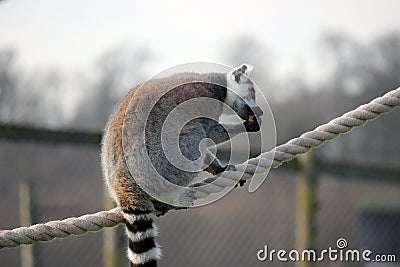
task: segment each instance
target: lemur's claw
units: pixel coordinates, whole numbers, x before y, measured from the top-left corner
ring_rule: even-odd
[[[239,184],[241,188],[242,187],[243,187],[246,182],[246,180],[239,180],[237,184],[235,186],[236,189]]]

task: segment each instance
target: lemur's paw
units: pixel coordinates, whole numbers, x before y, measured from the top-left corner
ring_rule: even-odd
[[[256,132],[260,131],[260,124],[262,123],[259,123],[256,117],[252,117],[251,119],[246,120],[243,124],[247,132]]]
[[[225,171],[226,167],[218,166],[214,166],[211,168],[210,168],[205,169],[213,175],[217,175]]]

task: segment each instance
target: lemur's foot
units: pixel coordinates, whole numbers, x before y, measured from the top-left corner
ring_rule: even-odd
[[[224,172],[225,171],[235,171],[236,169],[234,165],[226,165],[225,167],[219,166],[215,166],[215,165],[211,167],[213,168],[208,168],[205,170],[209,172],[213,175],[218,175]]]
[[[173,210],[187,209],[187,207],[178,207],[167,204],[159,201],[155,199],[152,199],[152,202],[154,206],[155,210],[155,214],[157,217],[165,215],[168,211]]]

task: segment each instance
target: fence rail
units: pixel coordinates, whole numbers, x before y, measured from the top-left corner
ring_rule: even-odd
[[[7,124],[0,124],[0,139],[20,141],[30,141],[52,143],[66,143],[88,145],[97,146],[101,143],[102,134],[93,132],[86,132],[70,130],[52,130],[40,128],[24,126],[20,126]]]

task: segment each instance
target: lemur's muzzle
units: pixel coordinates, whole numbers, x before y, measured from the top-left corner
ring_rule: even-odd
[[[256,132],[260,130],[260,123],[259,125],[260,120],[258,118],[263,115],[263,112],[260,107],[256,106],[250,107],[251,106],[247,106],[247,118],[243,119],[245,120],[244,124],[248,132]]]
[[[262,109],[258,106],[247,106],[247,112],[248,116],[259,117],[263,115],[263,113]]]

